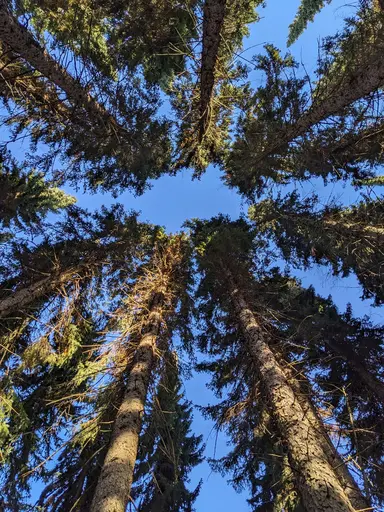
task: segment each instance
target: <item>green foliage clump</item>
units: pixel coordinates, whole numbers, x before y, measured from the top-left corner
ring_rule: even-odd
[[[302,0],[297,14],[294,21],[289,27],[288,46],[292,45],[304,31],[306,29],[308,22],[313,21],[316,14],[324,7],[325,3],[330,3],[332,0]]]
[[[46,215],[51,212],[56,212],[67,208],[75,203],[76,199],[55,186],[54,183],[45,180],[43,174],[33,171],[23,173],[21,169],[11,157],[8,153],[3,153],[0,158],[0,221],[2,228],[9,228],[13,225],[20,229],[24,227],[31,227],[34,225],[39,225]]]

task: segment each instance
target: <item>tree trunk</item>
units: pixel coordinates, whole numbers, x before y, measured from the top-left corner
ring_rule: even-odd
[[[0,83],[2,82],[0,90],[1,95],[6,98],[12,100],[16,103],[22,102],[27,104],[31,104],[40,111],[45,110],[52,114],[53,120],[57,122],[67,121],[73,117],[74,112],[69,109],[59,97],[54,86],[49,87],[48,84],[39,77],[34,75],[34,71],[29,69],[19,61],[18,57],[0,46],[0,52],[3,56],[0,60]]]
[[[260,379],[265,392],[266,400],[276,420],[282,438],[286,445],[291,466],[294,472],[303,503],[308,512],[351,512],[355,510],[341,484],[336,473],[330,464],[319,439],[318,433],[314,429],[299,402],[283,371],[265,339],[265,334],[233,280],[229,278],[232,303],[239,319],[239,324],[247,342],[249,353],[257,367]]]
[[[370,506],[349,471],[345,463],[339,454],[331,441],[317,412],[309,396],[309,385],[306,387],[307,382],[304,377],[304,388],[296,376],[293,368],[289,365],[285,365],[284,372],[295,395],[304,412],[305,416],[311,424],[312,428],[316,431],[319,440],[330,465],[334,470],[345,492],[354,508],[357,510],[369,509]]]
[[[11,48],[13,52],[19,55],[49,80],[66,93],[68,101],[74,105],[80,105],[92,116],[106,126],[116,129],[118,125],[112,117],[86,90],[79,82],[75,79],[60,65],[48,53],[34,38],[31,33],[16,20],[9,11],[6,0],[0,0],[0,38],[3,43]]]
[[[319,88],[324,88],[319,95],[319,99],[315,99],[310,107],[295,124],[290,126],[278,133],[274,143],[267,146],[260,156],[255,161],[259,162],[269,155],[277,151],[283,146],[298,137],[305,134],[309,129],[328,117],[339,113],[347,106],[377,90],[384,84],[384,29],[381,25],[374,34],[368,30],[368,34],[360,34],[360,38],[375,38],[374,42],[366,43],[363,47],[362,53],[344,64],[344,69],[338,74],[333,71],[335,83],[327,84],[319,81]]]
[[[226,6],[226,0],[206,0],[204,6],[203,30],[202,53],[200,84],[200,120],[199,141],[201,142],[208,128],[210,116],[211,103],[215,82],[215,74],[221,37],[221,30],[224,22]]]
[[[112,438],[104,462],[97,485],[90,512],[125,512],[129,499],[133,478],[133,473],[137,455],[139,438],[149,382],[154,364],[157,339],[161,324],[161,311],[163,298],[163,294],[157,294],[150,310],[146,327],[147,332],[143,335],[138,345],[133,366],[129,376],[124,399],[118,411],[113,429]]]
[[[21,289],[17,290],[11,295],[0,302],[0,318],[4,318],[21,311],[32,303],[37,299],[41,298],[60,286],[70,281],[70,279],[86,266],[84,265],[59,273],[55,273],[37,281],[30,285]]]

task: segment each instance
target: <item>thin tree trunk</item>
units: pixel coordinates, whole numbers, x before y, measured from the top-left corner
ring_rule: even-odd
[[[247,342],[250,355],[257,367],[261,382],[264,389],[267,402],[277,422],[281,437],[286,444],[290,463],[295,475],[299,492],[307,512],[351,512],[355,511],[334,470],[330,464],[318,436],[298,401],[292,388],[289,384],[283,371],[265,339],[265,334],[235,283],[229,278],[232,303],[239,319],[239,324]]]
[[[9,11],[6,0],[0,0],[0,38],[2,42],[11,48],[13,52],[19,55],[49,80],[66,93],[68,100],[74,105],[80,105],[94,117],[106,125],[116,129],[117,123],[112,117],[87,91],[79,82],[75,79],[60,65],[48,53],[34,38],[31,33],[16,20]]]
[[[201,142],[209,126],[210,114],[212,97],[215,83],[215,75],[221,38],[221,32],[224,21],[226,8],[226,0],[206,0],[204,6],[202,53],[200,84],[200,113],[201,117],[200,121],[199,140]]]
[[[158,334],[161,326],[161,320],[162,294],[158,294],[149,313],[147,324],[147,331],[142,337],[138,345],[133,366],[128,379],[125,396],[117,414],[113,429],[112,438],[104,462],[96,488],[90,512],[125,512],[129,499],[133,478],[134,467],[136,462],[140,432],[148,388],[155,360],[155,352]]]
[[[349,345],[349,342],[342,344],[333,340],[325,339],[325,343],[330,347],[333,352],[341,356],[356,373],[360,377],[362,381],[378,398],[384,402],[384,383],[378,380],[366,367],[364,363]]]
[[[370,506],[349,471],[345,463],[339,454],[331,441],[317,412],[309,396],[309,384],[305,390],[295,375],[295,372],[291,366],[285,364],[284,373],[286,374],[289,384],[292,388],[298,401],[301,406],[306,417],[311,424],[312,428],[316,431],[319,440],[330,465],[332,466],[345,492],[354,508],[357,510],[369,509]],[[305,378],[304,380],[305,384],[308,384]]]

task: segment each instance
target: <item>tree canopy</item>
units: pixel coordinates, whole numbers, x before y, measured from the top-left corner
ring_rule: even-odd
[[[301,0],[295,19],[287,22],[288,43],[293,53],[268,42],[250,59],[247,38],[264,16],[262,0],[148,0],[124,2],[117,0],[0,0],[0,509],[5,512],[151,512],[199,511],[200,498],[210,479],[201,478],[203,464],[227,478],[236,491],[245,492],[250,511],[297,512],[382,510],[384,503],[384,328],[379,319],[384,300],[384,201],[379,187],[383,184],[384,1],[362,0],[337,33],[323,40],[309,71],[298,61],[294,43],[330,0]],[[121,203],[109,204],[125,190],[140,196],[158,179],[187,171],[193,179],[210,180],[203,175],[211,164],[218,169],[224,186],[234,189],[249,213],[236,218],[224,214],[188,219],[175,234]],[[320,292],[315,271],[322,267],[347,287],[353,278],[358,290],[343,300]],[[229,448],[219,456],[206,451],[205,420],[225,436]],[[191,386],[203,375],[211,398],[198,407]],[[361,302],[368,301],[378,314],[361,315]],[[105,206],[93,208],[91,194],[97,194]]]

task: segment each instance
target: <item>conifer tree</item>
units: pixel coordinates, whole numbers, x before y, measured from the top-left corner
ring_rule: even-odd
[[[54,84],[65,92],[68,98],[74,105],[78,105],[86,110],[90,115],[94,117],[95,121],[103,124],[106,130],[110,128],[118,129],[118,124],[92,96],[78,82],[43,49],[28,30],[19,23],[9,10],[7,0],[2,0],[0,7],[0,24],[1,28],[0,35],[3,44],[11,49],[11,51],[20,56],[35,69],[37,70]]]
[[[228,148],[230,138],[229,131],[233,111],[237,105],[241,104],[248,91],[247,85],[241,83],[248,74],[245,66],[237,62],[236,57],[241,48],[243,37],[248,34],[248,25],[258,19],[256,8],[263,3],[259,0],[226,2],[222,0],[207,0],[203,6],[203,15],[198,36],[202,46],[201,55],[191,55],[191,72],[183,75],[176,79],[170,92],[173,107],[181,121],[178,128],[176,168],[187,166],[194,168],[197,177],[204,171],[210,162],[218,163]]]
[[[357,503],[336,471],[312,421],[304,412],[303,406],[296,397],[295,387],[291,385],[279,353],[279,348],[274,346],[273,325],[272,319],[268,321],[267,310],[263,310],[261,305],[254,302],[258,298],[252,295],[252,271],[254,270],[252,258],[262,247],[252,247],[252,235],[243,220],[231,225],[226,218],[217,218],[208,223],[196,220],[193,235],[197,250],[197,257],[203,277],[201,294],[207,301],[206,305],[212,315],[228,315],[239,331],[239,340],[237,361],[241,363],[241,357],[249,359],[259,382],[263,401],[273,419],[275,426],[284,446],[295,477],[296,487],[306,510],[320,510],[327,507],[337,510],[355,510]],[[225,352],[220,351],[220,335],[212,337],[211,350],[224,356]],[[235,369],[233,365],[227,379]],[[254,389],[249,389],[247,393],[252,394]],[[214,300],[215,306],[208,301]],[[219,303],[221,310],[216,311]],[[360,503],[364,500],[360,494]]]
[[[295,19],[289,28],[290,28],[288,39],[288,46],[294,43],[305,29],[309,21],[313,21],[316,14],[324,7],[325,3],[330,3],[331,0],[302,0],[297,13]]]
[[[138,503],[138,509],[142,512],[148,512],[154,510],[161,512],[175,512],[181,510],[192,512],[194,503],[199,492],[201,483],[191,492],[187,487],[189,472],[202,461],[202,455],[203,447],[201,443],[202,436],[191,435],[192,413],[191,403],[185,400],[181,388],[178,359],[176,352],[165,354],[161,370],[161,375],[150,411],[144,421],[146,427],[140,439],[140,444],[137,468],[135,472],[133,495]]]
[[[285,197],[279,197],[275,200],[267,199],[251,206],[249,213],[250,217],[256,224],[259,231],[272,237],[286,260],[296,265],[302,264],[307,267],[313,262],[330,264],[334,273],[346,276],[351,272],[355,273],[363,288],[365,297],[374,297],[377,304],[383,301],[383,277],[381,248],[383,236],[383,202],[381,198],[373,200],[369,198],[349,208],[333,205],[320,209],[316,208],[316,197],[308,198],[303,202],[295,192]]]
[[[10,98],[23,107],[19,116],[10,115],[9,122],[16,134],[30,131],[33,143],[44,142],[52,150],[36,161],[47,170],[58,153],[69,166],[64,177],[77,183],[80,175],[84,178],[87,186],[93,189],[118,190],[129,187],[141,194],[148,183],[148,179],[158,177],[169,170],[170,146],[168,135],[169,123],[155,116],[160,101],[156,90],[143,87],[138,76],[125,71],[125,79],[119,82],[105,75],[102,66],[93,73],[94,95],[90,94],[89,87],[80,80],[84,66],[80,65],[79,78],[72,76],[36,39],[18,20],[9,9],[8,1],[3,1],[0,12],[2,18],[0,36],[7,70],[2,75],[3,80],[12,79],[11,83],[5,82],[3,89],[8,103]],[[25,85],[25,77],[20,79],[19,72],[26,72],[34,77],[32,84]],[[37,112],[30,98],[34,101],[37,97],[42,105]],[[34,120],[33,124],[29,114],[32,109]],[[43,81],[35,71],[42,73]],[[102,103],[98,101],[97,97],[104,98]],[[12,88],[12,82],[17,84],[17,88]],[[38,88],[33,85],[37,78]],[[38,112],[43,118],[38,120]],[[19,95],[20,91],[27,94]]]
[[[280,174],[282,179],[291,171],[290,156],[301,143],[315,134],[321,121],[326,120],[333,124],[335,117],[348,118],[348,109],[355,108],[345,126],[354,126],[365,110],[356,102],[367,103],[367,110],[362,116],[370,119],[368,112],[373,105],[372,96],[381,86],[384,80],[382,56],[383,52],[383,13],[374,9],[366,8],[361,10],[359,17],[349,21],[343,34],[326,41],[324,45],[326,57],[320,65],[317,73],[319,77],[315,87],[311,87],[310,94],[305,80],[299,80],[294,71],[287,76],[281,72],[281,57],[277,52],[269,53],[270,68],[267,72],[267,84],[256,90],[252,100],[245,110],[246,114],[239,122],[238,134],[225,161],[228,184],[239,188],[241,193],[248,195],[258,191],[260,176],[266,177]],[[306,167],[305,157],[303,162],[298,163],[300,167]],[[284,165],[287,158],[288,169],[286,174]],[[376,111],[374,106],[372,113],[373,117]],[[275,77],[272,72],[279,70]]]
[[[26,346],[18,348],[18,352],[13,355],[1,377],[1,449],[2,455],[1,488],[3,499],[4,511],[19,511],[26,510],[31,480],[38,472],[42,478],[45,474],[45,463],[49,462],[58,447],[65,443],[65,431],[70,432],[72,418],[81,412],[79,399],[87,392],[87,381],[92,377],[84,371],[82,376],[80,369],[92,361],[94,352],[90,352],[89,347],[93,345],[97,338],[97,325],[87,313],[83,294],[72,293],[68,301],[63,301],[52,312],[51,318],[45,326],[38,323],[35,328],[35,339]],[[73,400],[75,396],[78,400],[76,405]]]
[[[92,512],[125,511],[129,500],[139,443],[139,438],[149,385],[154,376],[154,369],[168,319],[174,314],[177,303],[180,299],[181,288],[186,279],[185,238],[182,235],[159,241],[153,257],[143,275],[136,282],[131,298],[132,303],[127,303],[128,313],[133,309],[133,322],[131,335],[137,345],[131,369],[125,387],[123,400],[116,414],[110,441],[97,484],[91,508]]]

